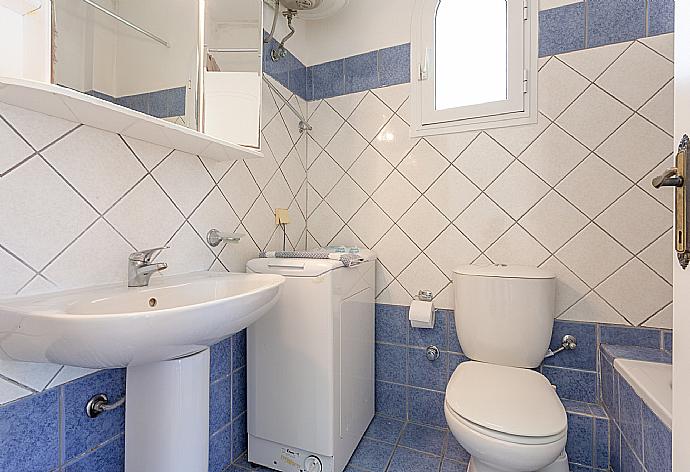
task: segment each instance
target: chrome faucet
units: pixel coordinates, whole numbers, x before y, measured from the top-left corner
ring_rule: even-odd
[[[166,247],[157,248],[144,250],[130,254],[128,261],[128,287],[145,287],[149,285],[149,280],[154,273],[164,270],[168,267],[166,263],[153,263],[154,260]]]

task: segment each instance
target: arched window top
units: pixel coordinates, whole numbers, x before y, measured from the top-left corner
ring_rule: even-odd
[[[537,0],[417,0],[413,21],[412,48],[412,109],[413,133],[417,136],[536,122]]]

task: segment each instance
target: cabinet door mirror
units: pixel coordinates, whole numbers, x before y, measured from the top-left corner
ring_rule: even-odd
[[[224,141],[255,148],[259,148],[262,30],[262,0],[53,0],[52,11],[53,22],[52,82],[154,117],[197,130]]]

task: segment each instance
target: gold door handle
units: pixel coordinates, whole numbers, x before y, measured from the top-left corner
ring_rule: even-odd
[[[683,186],[684,182],[684,178],[678,175],[678,170],[675,166],[674,168],[667,169],[664,173],[656,177],[652,181],[652,185],[658,189],[662,187],[670,186],[675,187],[679,187]]]

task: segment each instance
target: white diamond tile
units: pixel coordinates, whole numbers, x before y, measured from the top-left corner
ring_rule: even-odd
[[[622,194],[630,188],[632,184],[624,177],[595,155],[591,154],[562,181],[557,185],[556,190],[560,193],[581,211],[593,218],[605,209]]]
[[[557,118],[588,86],[591,83],[555,57],[547,63],[539,72],[539,111],[552,120]]]
[[[558,118],[557,123],[569,133],[593,151],[597,147],[633,113],[629,109],[596,86],[591,86]]]
[[[361,248],[365,246],[361,240],[357,236],[348,226],[344,226],[333,239],[333,244],[351,247],[356,247]]]
[[[399,220],[401,216],[405,213],[420,196],[420,192],[397,171],[394,171],[375,192],[372,197],[375,202],[395,221]]]
[[[355,161],[367,147],[367,143],[347,122],[337,133],[326,148],[326,150],[332,157],[343,169],[347,170]]]
[[[438,266],[449,279],[452,279],[453,270],[462,265],[470,264],[480,255],[480,251],[473,245],[469,239],[458,230],[455,226],[451,225],[442,232],[424,251],[429,258]]]
[[[326,198],[333,209],[340,217],[344,221],[348,221],[364,203],[367,200],[368,196],[355,182],[349,175],[345,175]]]
[[[598,287],[595,291],[634,325],[638,325],[669,303],[672,298],[672,286],[666,282],[638,260],[634,258]]]
[[[450,166],[441,176],[428,190],[425,195],[448,219],[453,220],[479,195],[480,191],[475,185],[454,167]]]
[[[129,244],[106,223],[101,219],[91,227],[74,243],[43,271],[43,275],[55,283],[62,289],[69,289],[116,282],[125,281],[127,258],[134,250]],[[86,255],[98,254],[98,263],[94,264],[94,259]],[[102,248],[109,248],[105,252]]]
[[[62,385],[66,383],[96,372],[96,370],[69,366],[63,366],[59,372],[53,379],[48,386],[48,388],[53,388],[57,386]]]
[[[542,57],[538,58],[538,70],[540,70],[555,56],[545,56],[547,57]]]
[[[622,266],[632,257],[622,246],[594,224],[591,224],[573,238],[556,253],[556,257],[586,283],[591,287],[596,286]]]
[[[83,126],[41,153],[82,195],[102,213],[109,208],[145,175],[146,171],[118,135],[86,126]],[[199,158],[192,156],[197,162]]]
[[[396,85],[372,90],[372,92],[390,108],[396,112],[400,107],[410,96],[410,88],[409,84],[399,84],[401,85]]]
[[[391,117],[393,113],[385,104],[372,93],[367,94],[350,117],[348,121],[352,126],[368,140],[371,141],[378,134],[385,124]]]
[[[398,223],[402,229],[419,246],[424,248],[430,244],[451,222],[445,217],[423,196],[416,202],[400,220]]]
[[[543,245],[550,251],[554,252],[568,241],[589,222],[588,218],[556,192],[551,191],[521,219],[520,224]]]
[[[630,325],[630,323],[626,320],[609,305],[598,295],[593,292],[591,292],[557,318],[561,320],[604,323],[623,325]]]
[[[196,271],[209,270],[215,258],[214,254],[210,247],[200,236],[206,236],[206,233],[197,234],[191,226],[187,223],[174,235],[169,244],[170,248],[158,257],[168,264],[168,269],[160,275],[172,275]]]
[[[666,329],[673,329],[673,308],[672,304],[670,304],[661,310],[651,318],[642,325],[646,327]]]
[[[412,301],[412,297],[402,286],[398,281],[394,281],[379,294],[376,299],[376,303],[400,305],[407,305]]]
[[[485,253],[487,257],[495,263],[501,264],[535,266],[538,266],[546,260],[550,255],[546,249],[541,245],[521,227],[518,225],[514,225],[495,242]]]
[[[288,184],[293,195],[299,190],[306,178],[306,173],[305,169],[300,161],[299,156],[296,150],[293,150],[284,161],[281,167],[282,172]]]
[[[341,116],[344,120],[348,118],[360,103],[366,94],[366,92],[359,92],[340,96],[327,99],[326,100]]]
[[[323,247],[329,245],[334,236],[339,232],[344,225],[343,221],[339,218],[335,211],[325,202],[322,202],[313,212],[310,216],[308,222],[308,227],[309,231],[317,242],[318,246]]]
[[[674,82],[672,81],[665,86],[642,107],[640,108],[639,113],[661,128],[669,134],[673,134],[674,128]]]
[[[470,132],[456,133],[430,136],[425,139],[449,161],[453,162],[477,137],[479,133],[475,131]]]
[[[0,248],[0,266],[2,273],[2,277],[0,277],[0,297],[13,295],[35,276],[35,272]]]
[[[388,176],[392,172],[393,168],[389,162],[376,150],[373,147],[369,146],[351,168],[349,174],[363,189],[371,195]]]
[[[669,249],[674,247],[674,231],[670,230],[646,248],[639,254],[639,258],[658,274],[664,278],[667,282],[672,283],[673,279],[673,268],[676,258],[675,253]]]
[[[373,247],[382,236],[392,227],[393,222],[370,198],[355,215],[348,224],[354,232],[366,245],[369,248]]]
[[[333,108],[324,101],[316,109],[310,119],[310,122],[317,125],[313,126],[313,130],[309,132],[310,136],[323,148],[328,144],[338,130],[343,125],[344,120]]]
[[[159,247],[166,244],[183,223],[183,216],[152,178],[148,176],[109,211],[104,217],[138,250]]]
[[[597,79],[596,83],[601,87],[635,110],[640,107],[669,81],[673,76],[673,63],[662,56],[636,41],[631,47],[626,50],[602,76]]]
[[[480,189],[484,189],[515,159],[508,152],[486,134],[482,133],[459,157],[453,164],[476,184]]]
[[[556,276],[556,316],[560,315],[582,298],[590,291],[589,287],[583,282],[572,272],[554,257],[550,257],[545,263],[540,267],[551,272]]]
[[[638,185],[651,196],[668,208],[672,210],[674,208],[675,198],[675,189],[671,187],[662,187],[658,189],[654,188],[652,184],[653,178],[661,174],[666,170],[674,166],[675,164],[675,157],[672,153],[662,162],[638,182]]]
[[[487,197],[482,194],[462,213],[454,223],[457,228],[464,234],[482,251],[486,249],[504,233],[513,223],[513,221],[508,214]]]
[[[286,128],[285,124],[281,118],[277,117],[263,129],[263,133],[275,159],[278,164],[282,163],[283,159],[288,155],[294,144],[290,135]]]
[[[340,166],[329,156],[327,152],[322,152],[308,171],[308,180],[313,189],[323,197],[330,192],[335,185],[341,178],[344,172]]]
[[[243,162],[249,170],[254,178],[259,188],[263,189],[267,184],[278,168],[278,166],[264,138],[262,136],[262,150],[264,153],[264,159],[248,159]],[[239,165],[239,162],[232,167]]]
[[[40,150],[76,127],[77,123],[48,115],[13,106],[5,103],[0,103],[0,113],[31,145],[35,149]]]
[[[396,114],[407,123],[409,124],[411,120],[410,119],[410,99],[407,99],[400,107],[397,111]]]
[[[590,152],[586,148],[556,125],[552,125],[534,141],[520,157],[521,161],[550,185],[554,185],[579,164]]]
[[[153,176],[187,217],[193,211],[210,191],[214,185],[214,181],[206,170],[198,157],[179,151],[175,151],[153,171]],[[180,176],[184,176],[184,185],[180,185]]]
[[[597,149],[597,154],[634,181],[638,181],[674,150],[672,137],[636,114],[625,123],[608,139]]]
[[[290,224],[286,225],[287,236],[293,244],[297,244],[299,240],[306,228],[306,224],[304,216],[298,206],[297,201],[293,201],[289,208],[288,207],[290,218]]]
[[[263,197],[259,197],[254,203],[245,217],[242,219],[243,225],[247,230],[258,247],[262,250],[264,250],[276,229],[274,212],[270,207]]]
[[[371,144],[392,164],[397,166],[416,144],[419,140],[410,137],[409,125],[397,116],[394,116],[385,126]]]
[[[431,185],[450,165],[448,161],[425,141],[421,140],[415,147],[405,158],[398,167],[398,171],[404,176],[421,192],[425,192]]]
[[[633,43],[629,42],[623,42],[594,48],[590,48],[571,52],[559,55],[558,58],[591,81],[595,80]]]
[[[294,197],[282,173],[277,171],[276,173],[264,190],[263,194],[271,209],[275,210],[277,208],[288,208]]]
[[[269,124],[272,119],[277,115],[279,110],[274,97],[270,89],[267,84],[262,84],[261,121],[262,126],[264,127]]]
[[[135,154],[141,161],[148,170],[152,170],[154,168],[167,156],[174,150],[155,144],[129,137],[123,137],[123,138]]]
[[[32,394],[30,390],[20,387],[8,381],[4,380],[0,378],[0,405],[7,403]]]
[[[323,199],[313,188],[309,183],[306,190],[307,200],[307,210],[306,214],[310,217],[314,210],[314,209],[318,207],[323,200]]]
[[[219,257],[224,267],[231,272],[246,272],[246,262],[257,257],[260,250],[251,237],[243,237],[239,243],[226,245]],[[236,231],[247,234],[250,232],[242,226]]]
[[[4,360],[0,360],[0,374],[22,385],[37,391],[43,391],[60,369],[60,365],[45,363],[16,362]]]
[[[633,253],[637,253],[656,239],[673,225],[673,217],[672,212],[635,186],[601,214],[596,220],[599,225]]]
[[[455,295],[452,283],[448,283],[438,294],[435,294],[434,301],[434,306],[441,309],[452,310],[454,309],[454,297]]]
[[[0,155],[0,175],[6,172],[11,168],[19,163],[34,153],[33,149],[23,140],[0,118],[0,141],[3,145],[3,151]]]
[[[58,288],[56,285],[47,279],[37,274],[27,285],[23,287],[19,293],[19,295],[35,295],[50,292],[55,292]]]
[[[392,283],[395,279],[381,262],[380,259],[377,259],[375,265],[375,292],[377,297],[387,287]]]
[[[218,188],[214,188],[210,194],[190,217],[189,221],[199,234],[205,236],[210,229],[217,229],[223,232],[234,232],[241,223],[235,213],[221,192]],[[211,249],[215,252],[219,254],[224,245]]]
[[[421,254],[398,276],[398,280],[408,293],[416,294],[421,290],[430,290],[434,293],[438,293],[448,284],[449,280],[433,263],[426,255]]]
[[[238,162],[219,183],[219,187],[232,206],[240,219],[246,214],[259,195],[260,191],[246,165],[242,162]]]
[[[652,36],[645,38],[641,38],[639,41],[663,56],[670,61],[674,60],[674,33],[667,33],[667,34]]]
[[[512,217],[517,220],[523,215],[549,191],[549,187],[523,164],[518,161],[514,161],[486,190],[487,195],[491,198],[505,211]]]
[[[373,248],[377,255],[379,260],[393,277],[398,276],[412,261],[421,251],[403,231],[397,226],[393,226]]]
[[[283,121],[291,138],[293,143],[295,143],[299,140],[301,135],[300,130],[300,119],[286,106],[282,108],[280,113],[283,119]],[[295,108],[299,110],[300,108],[298,104],[297,100],[294,95],[290,100],[290,102]]]
[[[0,238],[4,247],[36,269],[40,269],[54,257],[69,243],[73,240],[97,218],[97,214],[51,169],[40,159],[34,158],[4,177],[0,183]]]
[[[517,126],[510,126],[488,131],[491,136],[499,142],[514,156],[518,156],[539,136],[544,132],[551,123],[543,114],[539,113],[537,123]]]

